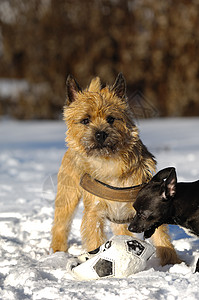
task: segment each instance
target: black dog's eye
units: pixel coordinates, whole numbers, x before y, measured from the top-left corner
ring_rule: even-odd
[[[154,218],[153,216],[149,216],[147,219],[147,221],[151,221],[155,219]]]
[[[143,212],[139,212],[138,214],[137,212],[138,217],[143,220],[146,220],[146,217],[144,213]]]
[[[88,118],[83,119],[81,122],[83,125],[88,125],[90,123],[90,119]]]
[[[107,119],[107,121],[110,125],[114,123],[115,119],[114,117],[110,116],[108,116]]]

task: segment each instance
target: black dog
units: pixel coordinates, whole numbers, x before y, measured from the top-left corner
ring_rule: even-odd
[[[161,224],[176,224],[188,229],[189,233],[199,236],[199,180],[194,182],[186,183],[177,183],[176,171],[174,167],[169,167],[158,172],[152,179],[152,180],[141,189],[133,206],[136,210],[136,214],[129,226],[129,231],[138,233],[144,231],[144,237],[149,238]],[[199,262],[198,260],[196,271],[199,271]]]

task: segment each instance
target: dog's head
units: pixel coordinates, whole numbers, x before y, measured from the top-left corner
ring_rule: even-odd
[[[165,223],[167,223],[167,219],[169,218],[171,211],[171,202],[176,193],[176,187],[177,181],[175,168],[171,167],[160,171],[153,177],[151,181],[142,188],[138,194],[135,202],[133,206],[136,211],[135,216],[131,222],[128,229],[132,232],[138,232],[136,233],[144,232],[144,237],[148,238],[154,233],[156,228]]]
[[[109,86],[101,87],[100,79],[98,77],[93,79],[87,89],[82,90],[74,78],[69,76],[67,80],[67,100],[66,105],[64,108],[64,117],[68,128],[66,141],[72,149],[89,156],[98,156],[108,157],[123,152],[121,151],[138,140],[138,132],[137,128],[133,122],[126,95],[126,84],[123,76],[120,72],[113,86]]]

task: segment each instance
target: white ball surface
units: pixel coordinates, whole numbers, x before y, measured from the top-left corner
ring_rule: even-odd
[[[80,256],[78,258],[77,266],[71,266],[71,272],[76,279],[83,280],[90,280],[106,278],[112,277],[113,278],[124,278],[141,271],[145,269],[146,265],[146,261],[152,256],[155,251],[154,247],[149,243],[133,237],[129,236],[113,236],[111,239],[98,248],[90,252],[87,252]]]

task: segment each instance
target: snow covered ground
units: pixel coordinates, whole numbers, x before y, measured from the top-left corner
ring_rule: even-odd
[[[179,299],[199,299],[199,274],[193,274],[194,266],[199,255],[199,242],[196,238],[187,236],[184,231],[176,226],[169,226],[174,245],[179,255],[189,266],[184,263],[180,265],[161,267],[156,256],[149,260],[146,270],[131,276],[127,279],[110,279],[86,282],[76,281],[67,272],[66,267],[68,255],[64,253],[49,254],[49,248],[51,237],[50,233],[53,216],[54,199],[56,192],[56,177],[65,149],[65,126],[63,122],[20,122],[9,120],[0,120],[0,127],[0,299],[6,300],[19,299],[87,299],[91,300],[100,299],[132,299],[166,299],[170,300]],[[199,118],[192,119],[160,119],[139,121],[140,134],[143,141],[157,158],[158,164],[158,169],[168,166],[176,166],[179,181],[191,181],[199,178]],[[81,252],[81,242],[79,232],[83,208],[81,204],[74,219],[71,235],[69,239],[71,247],[70,252],[75,255]]]

